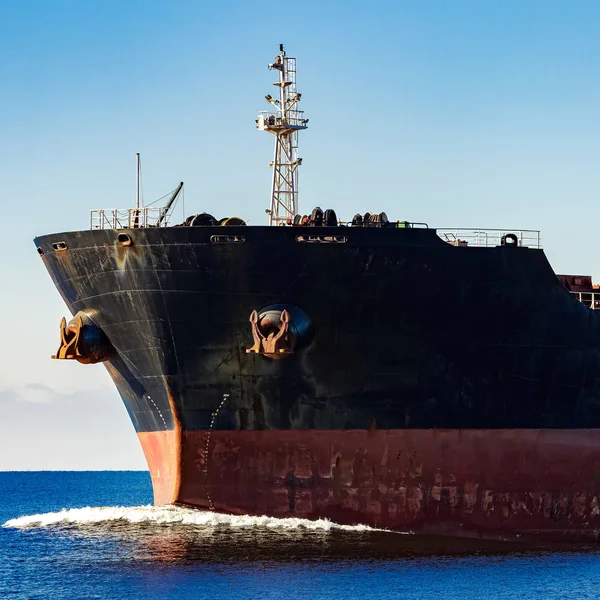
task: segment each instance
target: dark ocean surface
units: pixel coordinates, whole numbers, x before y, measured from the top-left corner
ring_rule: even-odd
[[[229,516],[183,509],[150,506],[152,494],[149,476],[146,472],[0,472],[0,581],[0,598],[37,599],[189,599],[240,598],[247,599],[374,598],[429,599],[595,599],[600,598],[600,548],[574,546],[530,549],[498,543],[456,542],[357,528],[345,528],[326,522]]]

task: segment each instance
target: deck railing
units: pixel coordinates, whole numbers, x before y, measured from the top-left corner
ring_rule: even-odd
[[[309,119],[304,118],[304,111],[291,109],[287,111],[285,117],[282,110],[274,111],[261,111],[257,120],[257,128],[263,130],[265,129],[290,127],[296,129],[305,129]]]
[[[153,226],[157,226],[159,220],[165,211],[165,207],[146,207],[122,209],[96,209],[91,211],[90,216],[90,229],[114,229],[139,228]],[[168,213],[161,222],[161,226],[166,226],[168,223]]]
[[[516,237],[518,246],[534,248],[541,248],[540,231],[536,230],[516,230],[494,229],[471,229],[467,228],[453,229],[438,228],[437,231],[439,237],[448,243],[458,246],[492,247],[501,245],[504,236],[514,235]]]
[[[570,291],[570,294],[582,303],[593,310],[600,310],[600,290],[595,292],[586,292]]]

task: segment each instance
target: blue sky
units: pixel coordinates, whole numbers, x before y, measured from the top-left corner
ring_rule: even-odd
[[[298,87],[310,126],[301,136],[301,209],[334,207],[340,216],[385,210],[391,218],[428,222],[432,226],[540,228],[546,253],[557,272],[591,274],[600,282],[600,255],[596,247],[599,208],[600,3],[593,1],[482,0],[370,2],[302,2],[283,9],[273,4],[245,2],[31,0],[0,5],[0,139],[3,233],[1,312],[3,331],[0,359],[0,469],[145,468],[144,460],[131,424],[103,366],[56,363],[48,358],[56,350],[59,320],[68,313],[44,269],[31,240],[37,234],[87,228],[90,208],[130,206],[135,194],[134,153],[142,152],[144,199],[151,202],[185,181],[185,211],[244,216],[253,224],[263,224],[268,203],[272,138],[254,128],[255,113],[266,108],[263,97],[272,91],[273,74],[266,69],[282,42],[298,62]]]

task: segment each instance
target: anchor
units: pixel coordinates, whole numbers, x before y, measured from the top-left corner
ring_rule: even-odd
[[[253,347],[245,351],[249,354],[261,354],[269,358],[278,359],[294,354],[295,338],[290,331],[290,316],[287,310],[279,311],[270,311],[259,315],[257,311],[253,310],[250,316],[250,320],[254,342]]]
[[[104,333],[91,319],[86,313],[79,311],[68,324],[63,316],[60,325],[60,345],[56,354],[52,355],[51,359],[76,360],[83,364],[93,364],[108,360],[114,353],[114,349]]]

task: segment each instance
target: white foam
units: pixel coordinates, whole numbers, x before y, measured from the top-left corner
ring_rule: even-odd
[[[60,511],[19,517],[5,521],[3,528],[41,528],[62,525],[84,526],[88,525],[115,522],[138,524],[144,523],[162,525],[178,524],[205,527],[228,526],[234,528],[254,528],[258,527],[285,530],[301,530],[324,531],[339,530],[360,532],[367,531],[379,531],[365,525],[340,525],[325,519],[312,520],[296,518],[276,518],[264,516],[230,515],[171,506],[148,506],[134,507],[88,507],[72,509],[64,509]]]

